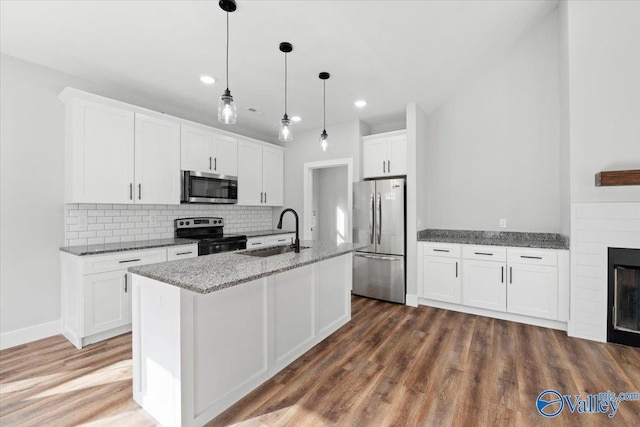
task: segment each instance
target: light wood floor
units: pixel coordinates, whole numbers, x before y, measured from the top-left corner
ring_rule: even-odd
[[[640,425],[640,402],[622,402],[613,420],[601,414],[570,414],[566,409],[556,418],[548,421],[538,414],[534,406],[537,395],[545,389],[555,389],[564,394],[587,394],[608,391],[640,392],[640,349],[569,338],[563,332],[425,307],[413,308],[353,297],[352,321],[211,422],[210,426],[242,425],[295,426],[305,425],[382,426],[450,425],[461,426],[484,425],[542,426],[547,425]],[[131,399],[131,335],[124,335],[79,351],[61,337],[54,337],[0,352],[0,426],[128,425],[156,425]]]

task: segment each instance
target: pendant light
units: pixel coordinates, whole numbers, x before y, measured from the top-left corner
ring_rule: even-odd
[[[327,72],[320,72],[319,77],[323,82],[323,130],[319,138],[321,145],[322,151],[326,151],[328,144],[328,135],[326,131],[326,80],[330,78],[330,74]]]
[[[284,53],[285,61],[285,68],[284,91],[284,115],[280,123],[279,140],[282,141],[292,141],[293,139],[291,122],[287,114],[287,53],[290,53],[293,49],[292,44],[287,42],[282,42],[279,46],[280,51]]]
[[[218,106],[218,122],[225,124],[235,124],[237,120],[237,116],[236,105],[229,89],[228,79],[229,55],[229,13],[235,11],[237,7],[235,0],[220,0],[219,3],[220,8],[226,12],[226,73],[227,85],[226,89],[219,99]]]

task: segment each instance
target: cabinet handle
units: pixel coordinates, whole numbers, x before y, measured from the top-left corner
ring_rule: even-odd
[[[510,284],[512,284],[513,280],[513,274],[512,267],[510,267]]]
[[[187,251],[189,252],[184,252],[176,253],[176,256],[190,254],[192,254],[192,251]]]
[[[128,291],[128,276],[129,275],[125,274],[124,279],[125,283],[124,286],[124,292],[127,293]]]
[[[521,258],[528,259],[535,259],[542,260],[542,257],[536,256],[521,256]]]
[[[214,158],[214,170],[218,171],[217,170],[217,158],[218,157]]]
[[[492,256],[495,254],[490,253],[480,252],[474,252],[474,254],[479,255]]]
[[[433,251],[438,252],[444,252],[448,253],[450,252],[449,250],[441,249],[433,249]]]
[[[133,183],[130,183],[130,200],[133,200]]]
[[[383,162],[383,173],[386,173],[386,168],[385,170],[386,166],[384,159]]]
[[[389,172],[391,171],[390,169],[390,160],[387,160],[387,172],[391,173]]]
[[[124,260],[118,262],[120,263],[126,263],[140,261],[140,259],[131,259],[129,260]]]
[[[252,246],[256,245],[260,245],[262,243],[258,242],[251,243]]]
[[[455,265],[456,271],[456,276],[454,277],[458,278],[458,263],[457,261]]]
[[[504,266],[502,266],[501,269],[501,283],[504,283]]]
[[[284,238],[286,239],[279,239],[276,241],[280,242],[284,242],[288,239]]]
[[[211,155],[209,159],[210,163],[209,169],[211,170],[212,168],[212,158]]]
[[[267,192],[264,192],[264,202],[266,205],[267,201]]]
[[[141,200],[141,183],[139,183],[139,191],[138,189],[139,200]]]
[[[260,193],[260,199],[261,197],[260,203],[263,203],[263,192]]]

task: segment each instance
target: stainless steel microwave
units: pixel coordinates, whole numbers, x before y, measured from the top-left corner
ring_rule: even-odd
[[[237,177],[233,176],[191,171],[182,171],[181,178],[181,203],[188,203],[232,204],[237,203]]]

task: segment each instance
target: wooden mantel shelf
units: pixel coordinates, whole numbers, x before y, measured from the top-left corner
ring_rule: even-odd
[[[597,187],[602,186],[612,186],[635,185],[640,185],[640,168],[635,170],[611,171],[604,171],[600,172],[595,175],[595,184]]]

